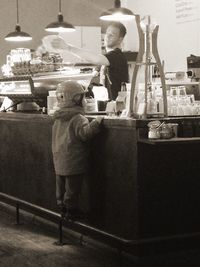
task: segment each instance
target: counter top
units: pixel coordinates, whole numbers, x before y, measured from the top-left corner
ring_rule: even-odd
[[[0,115],[0,120],[14,120],[16,121],[21,120],[26,121],[24,120],[39,121],[48,121],[49,123],[53,123],[53,117],[45,114],[24,113],[18,112],[1,112]],[[103,125],[106,127],[121,127],[119,126],[127,127],[131,127],[131,128],[136,126],[136,120],[131,118],[122,118],[115,116],[116,117],[104,116]],[[99,115],[86,115],[89,120],[96,118]]]
[[[178,123],[179,125],[183,124],[200,122],[200,116],[190,117],[174,117],[150,119],[143,119],[127,118],[123,118],[116,116],[106,116],[108,115],[104,116],[103,124],[105,127],[110,126],[119,126],[130,127],[143,128],[147,128],[147,125],[150,121],[155,120],[165,121],[167,123]],[[0,120],[6,120],[4,119],[15,120],[27,120],[31,119],[31,121],[36,120],[36,121],[40,120],[45,120],[50,122],[53,121],[51,116],[44,114],[29,113],[17,112],[0,112]],[[101,117],[101,114],[97,115],[92,115],[88,114],[86,115],[88,119],[92,119],[95,118],[100,115]]]
[[[49,116],[44,114],[35,114],[31,113],[15,112],[0,112],[0,120],[7,120],[20,121],[18,120],[25,121],[30,120],[31,122],[36,121],[52,121],[52,117]]]
[[[158,120],[162,122],[165,121],[167,123],[176,123],[180,124],[183,123],[187,123],[196,121],[199,122],[200,120],[200,116],[185,116],[181,117],[173,117],[157,118],[141,119],[136,119],[136,126],[140,128],[146,127],[149,122],[151,121]]]

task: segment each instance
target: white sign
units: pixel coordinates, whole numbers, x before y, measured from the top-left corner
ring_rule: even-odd
[[[179,24],[182,23],[186,23],[200,20],[199,4],[199,0],[175,0],[176,21],[178,25]]]

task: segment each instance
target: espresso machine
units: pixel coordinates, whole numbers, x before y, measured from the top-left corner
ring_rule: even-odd
[[[24,75],[8,77],[0,77],[0,98],[7,97],[12,101],[12,107],[14,111],[35,112],[47,109],[47,99],[50,91],[55,91],[57,87],[58,83],[62,82],[66,80],[76,80],[80,82],[84,85],[88,85],[92,77],[92,73],[84,73],[78,72],[75,69],[74,72],[65,71],[61,71],[56,73],[45,73],[45,75],[38,74],[32,75]],[[4,111],[8,110],[10,107],[4,109]]]

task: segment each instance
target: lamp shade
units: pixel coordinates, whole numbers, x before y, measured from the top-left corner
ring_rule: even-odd
[[[7,35],[6,35],[4,39],[7,41],[16,42],[28,41],[32,40],[32,37],[27,33],[21,31],[21,28],[19,24],[19,15],[18,0],[16,0],[16,4],[17,18],[17,22],[15,27],[15,31],[10,33]]]
[[[46,31],[51,32],[71,32],[75,31],[75,29],[73,25],[67,22],[63,21],[63,16],[60,12],[58,15],[58,21],[53,22],[47,25],[45,29]]]
[[[101,20],[112,21],[126,20],[130,20],[134,18],[135,17],[134,13],[130,10],[126,8],[121,7],[121,2],[119,0],[115,0],[115,7],[103,12],[100,17]]]
[[[21,31],[21,29],[20,25],[17,24],[15,28],[15,31],[10,33],[7,35],[6,35],[4,39],[7,41],[20,42],[24,41],[28,41],[32,40],[32,38],[28,33]]]

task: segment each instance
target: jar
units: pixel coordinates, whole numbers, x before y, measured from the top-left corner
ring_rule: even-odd
[[[160,131],[159,127],[161,123],[159,122],[161,121],[152,121],[148,123],[149,130],[148,133],[148,138],[151,139],[159,139],[160,137]]]
[[[159,139],[160,137],[160,131],[156,128],[150,128],[148,134],[148,138],[151,139]]]
[[[174,133],[172,127],[168,126],[170,125],[164,124],[162,127],[161,131],[160,132],[161,138],[165,139],[169,139],[173,137],[174,137]]]

